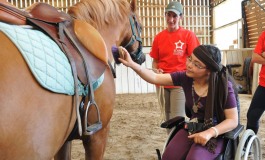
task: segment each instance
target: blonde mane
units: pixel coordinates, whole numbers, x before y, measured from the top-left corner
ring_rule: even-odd
[[[128,0],[82,0],[70,8],[69,7],[68,14],[69,14],[73,17],[82,20],[84,20],[96,28],[99,29],[103,28],[103,26],[108,26],[119,21],[124,20],[122,19],[127,18],[130,13],[131,9],[130,8],[130,4],[126,1]]]

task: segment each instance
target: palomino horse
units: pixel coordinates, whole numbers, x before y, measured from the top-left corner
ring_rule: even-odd
[[[31,72],[20,52],[7,36],[0,32],[0,88],[1,92],[0,99],[0,159],[12,160],[13,159],[27,160],[32,159],[44,160],[53,158],[58,159],[70,159],[69,149],[70,143],[66,141],[73,129],[77,118],[76,114],[76,110],[73,105],[74,97],[68,95],[55,93],[47,90],[40,86]],[[141,41],[139,41],[139,30],[138,17],[136,12],[136,0],[129,3],[125,0],[83,0],[69,8],[69,14],[74,18],[86,21],[96,28],[104,39],[108,53],[108,58],[111,63],[113,59],[111,48],[114,45],[118,46],[121,45],[127,48],[138,63],[142,63],[143,56],[139,55],[141,52]],[[104,79],[99,88],[94,91],[94,99],[98,106],[102,124],[102,129],[89,136],[76,136],[82,140],[85,149],[86,159],[93,159],[98,160],[102,159],[107,141],[107,137],[110,129],[110,120],[112,115],[115,98],[115,88],[113,74],[111,67],[107,67],[104,73]],[[98,120],[97,112],[95,108],[91,108],[88,112],[88,122],[92,124]]]

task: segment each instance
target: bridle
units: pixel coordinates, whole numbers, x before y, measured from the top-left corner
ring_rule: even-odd
[[[142,64],[145,60],[144,56],[143,58],[142,45],[142,40],[140,36],[141,34],[142,29],[138,22],[137,22],[135,14],[132,14],[129,18],[130,23],[132,32],[132,37],[131,35],[130,41],[123,47],[126,48],[128,51],[128,47],[129,49],[134,43],[138,41],[139,42],[139,46],[138,46],[137,50],[133,51],[135,52],[130,52],[131,58],[132,56],[133,61],[137,62],[138,64]],[[136,33],[137,30],[137,35]]]
[[[144,61],[145,63],[145,56],[142,51],[142,40],[140,36],[142,30],[140,25],[139,24],[136,19],[136,17],[134,13],[133,13],[129,16],[130,26],[131,24],[132,35],[129,42],[125,45],[121,45],[127,50],[132,46],[133,46],[135,42],[139,42],[139,46],[138,46],[137,50],[133,51],[134,52],[129,52],[130,55],[133,61],[141,65]],[[111,68],[113,75],[114,78],[116,78],[116,75],[115,70],[117,62],[116,62],[113,69],[113,67],[111,67]],[[110,66],[112,66],[111,63]],[[137,35],[136,33],[137,31]]]

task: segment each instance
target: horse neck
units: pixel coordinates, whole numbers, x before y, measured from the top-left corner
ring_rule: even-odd
[[[114,25],[112,26],[103,28],[97,31],[99,31],[99,32],[103,38],[105,42],[108,52],[109,59],[112,63],[113,59],[112,53],[111,49],[113,45],[118,46],[121,44],[121,33],[123,30],[121,26],[122,25]],[[119,24],[118,22],[117,24]]]

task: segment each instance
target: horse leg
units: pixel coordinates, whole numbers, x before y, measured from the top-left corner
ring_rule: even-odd
[[[83,145],[85,149],[85,159],[88,160],[103,160],[104,152],[105,152],[105,148],[107,143],[107,139],[110,127],[109,128],[109,125],[103,129],[95,134],[91,136],[89,137],[91,138],[86,138],[81,141],[83,141]]]
[[[72,106],[73,98],[66,95],[53,93],[45,89],[39,85],[19,51],[13,43],[0,31],[0,88],[1,92],[0,97],[0,147],[0,159],[18,159],[22,160],[33,159],[43,160],[52,159],[56,153],[65,141],[67,137],[70,133],[74,125],[76,118],[75,110]]]
[[[115,99],[115,86],[113,76],[109,68],[105,71],[105,73],[104,80],[102,84],[95,92],[95,100],[98,106],[100,111],[100,115],[102,123],[102,129],[90,136],[85,138],[82,138],[84,149],[85,147],[86,160],[102,160],[107,142],[107,139],[110,128],[110,120],[113,112],[113,108]],[[88,114],[88,122],[91,124],[95,123],[95,121],[97,118],[96,111],[94,107],[91,107]]]
[[[71,148],[72,144],[71,141],[66,141],[57,153],[54,158],[54,160],[71,160]]]

